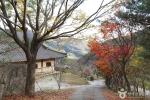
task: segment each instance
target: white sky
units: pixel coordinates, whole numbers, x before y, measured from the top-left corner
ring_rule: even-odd
[[[102,0],[88,0],[84,2],[79,8],[79,9],[83,9],[86,13],[91,14],[97,10],[100,4],[100,1]]]
[[[81,4],[79,8],[83,9],[85,11],[89,14],[91,14],[95,11],[97,10],[100,5],[102,1],[103,0],[85,0],[85,1],[82,5]],[[105,4],[111,1],[109,0],[104,0],[104,3],[102,4]]]

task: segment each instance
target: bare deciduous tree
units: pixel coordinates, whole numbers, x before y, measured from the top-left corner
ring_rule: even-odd
[[[14,40],[22,49],[25,52],[27,61],[27,71],[26,86],[25,93],[30,97],[34,97],[35,72],[35,66],[36,58],[38,50],[42,44],[44,40],[56,39],[64,37],[71,37],[81,32],[89,27],[92,22],[96,19],[100,17],[110,9],[107,5],[111,4],[114,0],[104,4],[104,0],[101,0],[99,8],[91,15],[87,17],[88,16],[83,16],[85,14],[76,13],[77,9],[85,0],[0,0],[0,20],[3,25],[0,26],[0,30],[1,30],[10,37],[14,39]],[[29,40],[28,34],[28,30],[32,30],[33,35]],[[99,13],[107,6],[109,8],[103,13]],[[23,34],[22,38],[21,39],[18,35],[18,31]],[[80,18],[82,17],[82,21]]]
[[[59,90],[61,88],[61,84],[63,79],[63,71],[59,71],[59,72],[53,74],[53,76],[57,83],[58,87]]]
[[[80,74],[82,78],[84,74],[84,71],[83,73],[84,69],[86,66],[80,63],[78,63],[78,71],[80,71]]]

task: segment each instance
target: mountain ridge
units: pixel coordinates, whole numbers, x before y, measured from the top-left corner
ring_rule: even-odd
[[[43,46],[44,45],[51,49],[61,52],[67,53],[68,57],[69,58],[74,59],[78,59],[80,58],[89,52],[89,47],[87,46],[88,42],[84,40],[80,39],[73,39],[69,40],[65,41],[66,40],[59,42],[61,41],[53,40],[49,40],[45,42],[44,42]]]

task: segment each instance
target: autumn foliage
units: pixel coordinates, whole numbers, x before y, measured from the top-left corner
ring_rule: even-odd
[[[108,33],[111,33],[116,29],[117,25],[116,23],[109,23],[108,21],[104,21],[101,26],[102,26],[100,31],[103,33],[103,38],[106,38],[110,36],[108,35],[112,35]]]
[[[95,65],[99,71],[103,73],[104,76],[111,76],[115,73],[113,68],[111,67],[116,66],[116,64],[121,62],[123,59],[127,59],[131,54],[132,53],[131,42],[126,42],[124,37],[129,38],[127,34],[125,36],[125,33],[118,32],[118,29],[122,27],[122,25],[114,22],[103,21],[101,25],[100,31],[103,35],[103,38],[110,41],[111,42],[99,42],[99,39],[97,38],[95,38],[89,41],[89,45],[90,49],[91,52],[95,52],[96,56],[100,59],[96,62],[95,61]],[[111,41],[115,41],[115,42],[110,43],[112,42]],[[115,38],[114,36],[115,33]]]
[[[90,40],[89,43],[90,51],[95,53],[96,57],[99,58],[98,61],[95,62],[95,65],[100,72],[103,77],[105,77],[106,81],[108,87],[112,89],[113,88],[116,90],[120,89],[118,88],[120,87],[124,88],[126,86],[122,84],[126,84],[128,91],[130,91],[130,84],[128,80],[127,75],[130,71],[130,69],[126,67],[128,63],[130,58],[133,53],[135,46],[135,40],[136,38],[134,34],[133,27],[129,25],[129,23],[125,21],[110,19],[111,20],[106,20],[102,22],[100,27],[100,31],[102,34],[105,41],[101,42],[100,39],[96,38]]]
[[[124,55],[128,55],[126,56],[127,58],[129,54],[130,56],[131,51],[130,48],[130,44],[127,44],[123,46],[125,47],[121,48],[119,46],[111,44],[103,43],[98,41],[98,39],[94,38],[96,39],[94,39],[90,41],[89,42],[90,51],[93,52],[95,52],[97,58],[98,56],[99,60],[95,62],[95,65],[99,71],[103,73],[104,77],[105,75],[110,76],[114,75],[113,74],[113,69],[112,67],[122,59]],[[130,49],[130,53],[129,51]]]

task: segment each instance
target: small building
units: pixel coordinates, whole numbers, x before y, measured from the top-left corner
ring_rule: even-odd
[[[39,49],[37,54],[36,61],[36,74],[41,73],[53,73],[55,70],[54,71],[55,67],[56,59],[60,59],[67,56],[67,54],[65,53],[55,51],[46,47],[47,46],[42,45]],[[18,47],[16,48],[10,49],[9,51],[9,47],[11,46],[4,44],[0,44],[0,61],[7,61],[12,63],[13,64],[27,64],[27,62],[25,54],[22,49]],[[7,51],[7,52],[4,51],[8,50]]]

